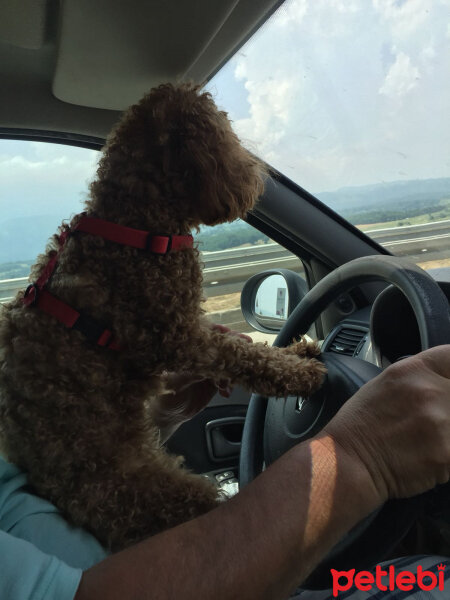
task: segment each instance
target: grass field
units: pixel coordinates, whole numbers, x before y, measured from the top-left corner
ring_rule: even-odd
[[[230,294],[208,298],[203,305],[204,309],[208,312],[217,312],[227,310],[231,310],[240,307],[240,292]]]
[[[450,258],[445,259],[428,261],[417,263],[420,267],[424,269],[424,270],[437,268],[450,267]]]
[[[363,224],[356,225],[356,227],[364,231],[381,229],[386,228],[403,226],[424,224],[429,223],[431,224],[436,221],[450,220],[450,200],[444,200],[442,206],[442,210],[432,213],[428,213],[416,216],[387,222],[383,222]]]

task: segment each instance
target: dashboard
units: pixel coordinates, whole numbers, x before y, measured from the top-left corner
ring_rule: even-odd
[[[415,354],[421,351],[419,330],[415,316],[411,307],[405,296],[395,286],[389,286],[379,294],[373,304],[358,310],[340,321],[324,340],[321,350],[356,357],[384,368],[406,356]],[[447,298],[450,305],[450,282],[437,282]]]

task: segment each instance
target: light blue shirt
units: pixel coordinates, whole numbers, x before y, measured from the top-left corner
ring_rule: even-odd
[[[93,536],[81,529],[69,525],[52,504],[34,495],[28,486],[26,476],[15,467],[0,458],[0,600],[73,600],[81,578],[82,570],[89,568],[106,557],[107,553]]]
[[[73,600],[80,582],[82,571],[92,566],[106,557],[107,553],[93,536],[81,529],[70,526],[52,504],[36,496],[28,489],[26,476],[15,467],[7,463],[0,456],[0,600]],[[396,567],[416,570],[419,563],[424,569],[436,570],[437,564],[450,565],[448,558],[435,556],[419,556],[398,559],[388,562]],[[382,596],[361,591],[354,587],[344,593],[346,600],[359,600],[375,598],[398,600],[406,598],[398,589],[392,592],[382,592]],[[418,588],[407,597],[416,600],[441,599],[448,598],[450,570],[446,571],[445,592],[437,590],[423,592]],[[291,600],[329,600],[332,596],[332,590],[314,591],[299,591]],[[381,563],[383,567],[389,563]]]

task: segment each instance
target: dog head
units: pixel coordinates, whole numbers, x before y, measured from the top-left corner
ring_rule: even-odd
[[[110,180],[121,177],[120,185],[125,180],[134,184],[135,195],[141,196],[144,189],[148,200],[148,210],[162,210],[170,215],[172,222],[182,223],[186,227],[193,228],[201,224],[212,225],[241,218],[253,207],[263,190],[266,171],[262,162],[244,149],[233,130],[225,112],[218,110],[209,93],[199,91],[201,87],[188,84],[177,85],[165,84],[153,89],[142,100],[127,111],[108,141],[99,171],[99,176]],[[144,200],[140,199],[141,208],[145,210]]]

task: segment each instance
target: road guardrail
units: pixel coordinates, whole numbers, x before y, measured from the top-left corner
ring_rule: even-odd
[[[271,243],[211,252],[203,252],[201,256],[204,263],[203,275],[205,292],[208,297],[213,297],[239,291],[246,280],[254,274],[266,269],[281,267],[301,272],[302,268],[301,261],[290,252],[278,244]],[[407,225],[400,227],[375,229],[369,232],[372,238],[381,243],[396,254],[407,256],[411,256],[412,260],[428,260],[436,258],[436,254],[444,248],[444,253],[446,258],[450,257],[450,220],[445,220],[419,225]],[[5,302],[11,300],[19,290],[27,287],[28,277],[14,279],[0,280],[0,302]],[[445,238],[449,241],[446,245]]]

